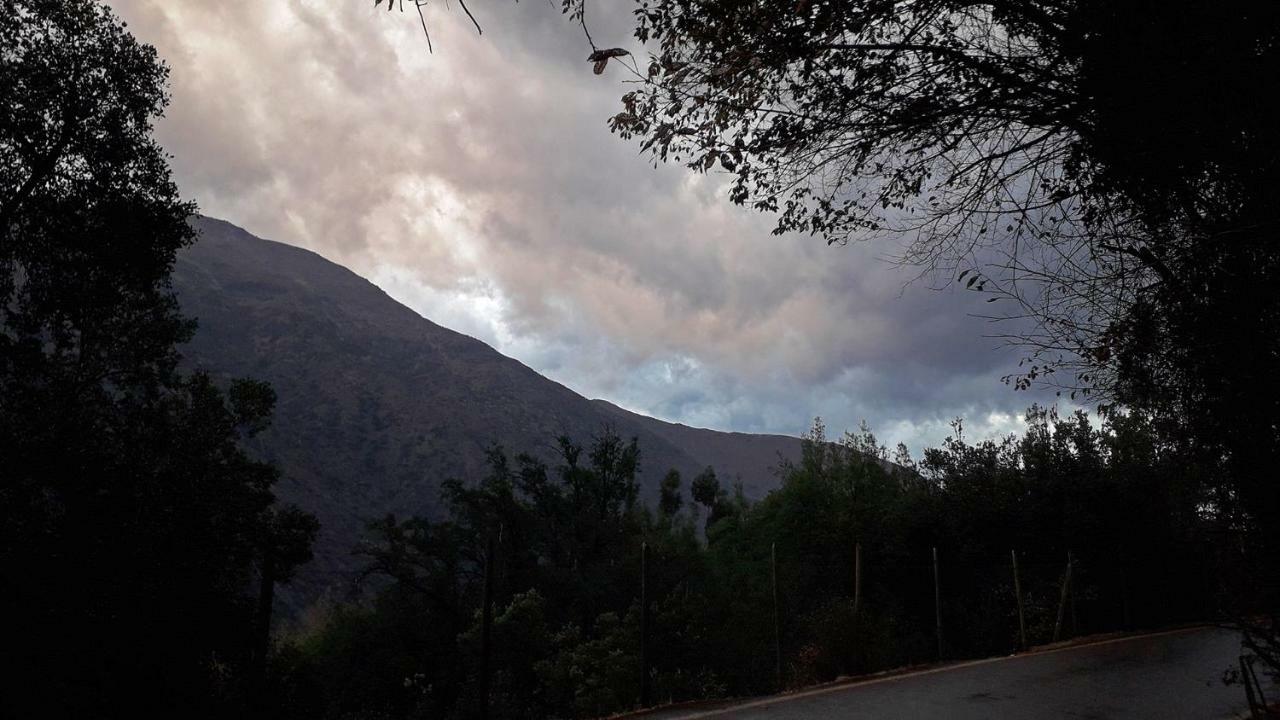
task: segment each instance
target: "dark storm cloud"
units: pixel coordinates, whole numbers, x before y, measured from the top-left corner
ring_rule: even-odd
[[[797,433],[818,413],[835,429],[869,420],[887,440],[936,443],[954,415],[967,415],[976,435],[1007,430],[1031,399],[998,383],[1017,357],[986,336],[992,328],[967,314],[984,311],[979,298],[960,292],[935,292],[879,259],[894,250],[889,240],[831,249],[813,238],[771,236],[772,220],[728,205],[720,176],[695,176],[677,167],[652,167],[635,146],[610,135],[604,121],[617,110],[625,73],[613,65],[603,77],[591,75],[581,31],[540,2],[486,7],[479,38],[463,15],[436,4],[428,8],[436,52],[428,55],[415,16],[376,11],[369,2],[169,2],[165,0],[114,0],[112,4],[173,67],[173,106],[157,132],[172,154],[179,183],[208,212],[262,236],[309,247],[361,273],[433,320],[479,337],[580,392],[672,420],[727,429]],[[597,43],[627,46],[630,4],[600,4],[591,20]]]

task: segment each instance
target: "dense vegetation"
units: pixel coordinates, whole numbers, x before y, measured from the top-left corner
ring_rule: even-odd
[[[1216,607],[1222,562],[1202,540],[1212,532],[1230,532],[1232,509],[1212,495],[1213,469],[1194,465],[1143,416],[1112,415],[1098,428],[1082,414],[1061,418],[1033,407],[1024,437],[969,444],[960,431],[916,464],[900,448],[892,465],[869,431],[828,442],[820,424],[807,436],[802,460],[780,467],[781,487],[753,505],[709,471],[692,480],[687,494],[677,473],[667,475],[657,510],[635,504],[639,448],[606,431],[585,448],[563,438],[557,467],[494,449],[489,474],[479,483],[448,482],[444,500],[452,512],[445,522],[389,518],[370,524],[369,542],[361,547],[376,593],[368,604],[323,603],[281,640],[273,670],[282,714],[300,717],[470,717],[479,711],[485,571],[492,572],[493,615],[489,705],[493,717],[593,717],[637,706],[641,691],[641,552],[647,543],[649,681],[654,702],[758,693],[937,658],[932,547],[939,550],[943,656],[952,658],[1010,652],[1020,644],[1010,552],[1019,554],[1029,644],[1052,640],[1069,550],[1074,558],[1073,579],[1063,612],[1063,635],[1153,625],[1204,617]],[[782,674],[777,676],[771,558],[776,551]],[[862,584],[855,614],[854,553],[861,544]]]
[[[1267,0],[1217,3],[1085,0],[842,2],[763,0],[747,10],[733,0],[645,0],[635,9],[635,35],[650,52],[611,126],[659,161],[676,161],[696,172],[723,171],[732,181],[730,200],[777,216],[777,232],[807,232],[833,243],[897,237],[903,261],[989,296],[993,316],[1011,319],[1004,337],[1027,350],[1027,361],[1010,381],[1020,387],[1044,382],[1156,416],[1232,467],[1222,489],[1240,498],[1263,550],[1257,564],[1280,589],[1280,487],[1273,474],[1280,457],[1280,314],[1276,208],[1280,205],[1280,104],[1280,6]],[[581,9],[586,0],[564,0],[565,7]]]
[[[194,329],[180,314],[168,283],[176,251],[194,238],[187,220],[195,208],[179,199],[162,149],[150,138],[151,122],[165,106],[165,70],[152,48],[138,44],[106,7],[88,0],[59,3],[55,13],[44,3],[13,0],[0,4],[0,309],[0,628],[2,640],[0,714],[6,717],[138,717],[158,711],[193,718],[244,711],[263,663],[271,584],[306,559],[315,521],[295,509],[275,507],[271,489],[279,471],[244,454],[240,442],[265,425],[275,399],[269,387],[246,379],[220,389],[205,376],[179,373],[177,348]]]
[[[612,67],[630,82],[610,127],[659,163],[676,162],[698,173],[719,173],[730,182],[729,200],[775,216],[777,233],[810,233],[830,243],[896,238],[899,259],[937,280],[988,294],[992,316],[1010,321],[1003,337],[1027,352],[1020,370],[1005,379],[1018,388],[1044,383],[1152,418],[1195,453],[1197,464],[1227,469],[1216,475],[1218,495],[1233,500],[1255,583],[1247,590],[1268,618],[1246,634],[1248,646],[1280,676],[1280,485],[1274,477],[1280,454],[1280,262],[1277,211],[1280,202],[1280,5],[1269,0],[1236,0],[1220,3],[1084,0],[927,0],[832,2],[820,0],[639,0],[633,8],[635,35],[647,57],[632,57],[626,48],[600,47],[585,33],[597,75]],[[561,0],[562,10],[587,31],[589,0]]]
[[[639,28],[664,44],[646,92],[692,85],[713,91],[688,105],[662,95],[636,96],[617,128],[647,138],[662,158],[692,142],[699,167],[744,167],[738,199],[764,192],[815,139],[846,146],[844,132],[883,125],[861,160],[934,158],[929,145],[896,155],[913,137],[953,148],[971,110],[1009,123],[988,129],[976,169],[1024,151],[1003,133],[1054,127],[1043,142],[1066,142],[1065,171],[1045,188],[1052,202],[1084,201],[1082,248],[1095,253],[1080,282],[1120,277],[1138,287],[1085,326],[1072,351],[1130,409],[1108,412],[1099,425],[1033,408],[1024,437],[969,444],[960,432],[915,463],[900,449],[891,462],[869,431],[830,442],[816,425],[799,462],[780,467],[780,488],[755,504],[710,471],[689,480],[667,474],[656,510],[639,504],[640,447],[607,431],[585,447],[562,437],[556,465],[494,449],[485,479],[445,484],[446,521],[378,519],[358,552],[367,560],[367,601],[323,603],[267,653],[273,587],[307,558],[315,520],[273,501],[278,469],[250,458],[241,445],[267,422],[275,397],[265,385],[244,379],[224,388],[178,369],[178,348],[194,329],[179,313],[169,285],[175,252],[191,241],[191,205],[181,201],[150,127],[165,105],[165,68],[100,2],[9,0],[0,4],[0,580],[1,715],[20,717],[242,716],[259,711],[282,717],[470,717],[484,704],[498,717],[592,716],[636,706],[647,685],[656,701],[755,693],[908,663],[1002,652],[1021,644],[1010,553],[1019,558],[1029,644],[1059,635],[1200,618],[1257,598],[1241,580],[1273,578],[1280,533],[1276,430],[1275,151],[1272,108],[1249,95],[1276,79],[1275,9],[1256,3],[1230,16],[1109,10],[1108,3],[1003,3],[989,13],[953,3],[880,4],[851,15],[838,3],[764,3],[757,15],[728,18],[733,3],[656,3]],[[812,92],[818,111],[871,100],[870,113],[834,136],[783,121],[747,144],[760,103],[693,129],[655,117],[699,121],[716,106],[715,92],[776,98],[786,84],[785,102]],[[1116,99],[1146,82],[1112,70],[1168,66],[1183,71],[1173,146]],[[782,215],[787,230],[864,227],[856,208],[808,189]],[[880,207],[903,209],[930,179],[928,163],[891,170]],[[1205,47],[1209,61],[1188,69],[1171,47]],[[934,90],[934,106],[893,104],[912,88]],[[1128,63],[1154,48],[1169,63]],[[1006,70],[991,61],[1011,49],[1019,62]],[[1126,257],[1138,270],[1099,277]],[[916,26],[934,46],[913,43]]]

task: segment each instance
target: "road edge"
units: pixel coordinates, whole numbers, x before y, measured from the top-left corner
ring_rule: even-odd
[[[664,716],[663,720],[699,720],[739,710],[754,708],[833,693],[848,689],[989,664],[1025,657],[1051,654],[1089,647],[1094,647],[1140,639],[1166,636],[1213,628],[1228,628],[1221,623],[1201,622],[1152,631],[1098,634],[1031,648],[1010,654],[962,661],[911,666],[883,671],[879,673],[839,678],[829,682],[778,694],[736,699],[698,700],[653,707],[610,716],[607,720],[623,720],[679,711],[685,707],[692,712],[688,714]]]

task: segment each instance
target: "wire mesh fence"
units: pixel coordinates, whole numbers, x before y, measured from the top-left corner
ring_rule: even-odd
[[[837,677],[917,664],[1002,654],[1080,636],[1212,618],[1216,582],[1210,558],[1180,553],[1154,558],[1046,548],[969,551],[962,548],[919,547],[903,554],[850,543],[847,548],[795,553],[775,544],[768,557],[743,557],[735,577],[717,579],[733,587],[678,585],[665,590],[650,581],[641,675],[652,682],[644,700],[660,701],[718,694],[740,694],[807,685]],[[660,571],[662,557],[649,555],[648,572]],[[716,622],[733,623],[728,627],[707,627]]]

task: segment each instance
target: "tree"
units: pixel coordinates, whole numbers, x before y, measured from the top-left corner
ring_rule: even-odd
[[[276,468],[248,457],[241,444],[268,422],[275,395],[263,384],[241,380],[222,390],[207,376],[178,373],[178,347],[195,329],[179,312],[168,280],[177,251],[194,238],[187,221],[195,206],[180,199],[162,150],[151,137],[151,124],[166,105],[166,70],[151,47],[138,44],[109,9],[93,0],[72,0],[55,8],[30,0],[0,2],[0,299],[0,457],[5,458],[0,493],[0,606],[7,691],[0,701],[3,715],[121,716],[158,708],[193,715],[215,714],[243,699],[254,641],[254,577],[283,579],[306,558],[315,521],[293,509],[273,509]]]
[[[1115,376],[1109,348],[1131,305],[1177,275],[1185,244],[1212,243],[1216,233],[1267,223],[1275,198],[1275,115],[1254,99],[1275,88],[1280,17],[1272,3],[1240,2],[1227,7],[1067,0],[972,3],[932,0],[903,3],[761,3],[745,13],[735,2],[658,0],[639,9],[636,37],[656,47],[638,89],[626,94],[611,127],[623,137],[636,137],[655,159],[679,161],[702,173],[718,166],[733,177],[731,200],[779,215],[776,232],[801,231],[838,243],[895,233],[908,238],[902,259],[958,278],[1013,303],[1009,315],[1029,314],[1036,329],[1012,339],[1029,344],[1037,359],[1023,379],[1035,380],[1064,366],[1079,373],[1061,381],[1073,388],[1108,391]]]
[[[723,493],[713,467],[708,467],[695,477],[691,484],[691,494],[694,501],[708,508],[708,510],[712,509]]]
[[[1280,248],[1276,244],[1280,196],[1280,106],[1269,100],[1280,93],[1280,6],[1266,0],[1239,0],[1225,4],[1040,0],[862,2],[767,0],[746,6],[731,0],[648,0],[637,7],[635,36],[652,51],[647,62],[617,64],[636,76],[610,126],[659,162],[679,162],[700,173],[728,173],[731,200],[777,216],[776,232],[812,233],[833,244],[895,235],[902,242],[899,258],[927,275],[991,295],[992,318],[1015,321],[1004,336],[1028,352],[1021,370],[1005,379],[1021,389],[1039,383],[1164,417],[1161,427],[1195,441],[1232,468],[1222,479],[1242,502],[1264,558],[1280,558],[1280,486],[1272,477],[1280,456],[1280,310]],[[599,49],[591,42],[597,73],[626,51]],[[562,8],[585,27],[585,0],[564,0]]]
[[[809,232],[836,243],[895,234],[905,238],[902,260],[990,294],[995,316],[1030,322],[1006,337],[1028,348],[1028,365],[1010,381],[1022,388],[1041,381],[1175,419],[1233,466],[1230,482],[1245,502],[1271,558],[1280,550],[1280,490],[1269,474],[1280,458],[1273,418],[1280,414],[1280,303],[1272,290],[1280,280],[1274,209],[1280,204],[1280,112],[1265,99],[1280,90],[1280,10],[1271,2],[1214,5],[1022,0],[979,4],[932,0],[897,3],[765,2],[744,11],[737,2],[654,0],[639,9],[636,36],[655,51],[611,125],[622,137],[635,137],[656,161],[676,160],[701,173],[719,168],[732,176],[731,200],[778,215],[777,231]]]
[[[693,479],[690,486],[692,500],[705,507],[707,514],[703,530],[709,534],[713,526],[720,520],[733,512],[727,491],[723,488],[713,468],[708,466]]]
[[[639,624],[634,598],[642,537],[650,540],[654,556],[697,545],[670,522],[654,523],[648,510],[637,507],[638,442],[621,438],[607,426],[586,448],[564,436],[558,438],[559,459],[554,469],[526,453],[511,459],[501,447],[490,448],[488,473],[476,483],[450,478],[441,488],[449,519],[437,522],[415,517],[401,522],[391,517],[369,524],[369,537],[356,551],[369,560],[364,577],[385,579],[373,603],[372,630],[395,638],[399,625],[408,624],[413,638],[428,633],[431,641],[407,649],[399,639],[382,651],[360,645],[354,658],[344,646],[310,657],[291,671],[299,681],[352,663],[372,678],[345,682],[353,692],[323,701],[336,715],[371,706],[404,705],[390,711],[396,716],[426,716],[475,706],[481,630],[479,612],[488,563],[492,563],[492,591],[495,613],[491,695],[495,708],[512,717],[570,715],[575,705],[606,704],[593,713],[626,708],[636,688],[634,643]],[[410,703],[390,680],[401,677],[420,678]],[[652,587],[672,586],[669,567],[651,569]],[[341,615],[321,635],[344,633],[351,616]],[[321,708],[283,708],[303,716],[325,716]]]
[[[681,476],[678,470],[670,469],[661,482],[660,489],[659,510],[662,515],[668,517],[673,517],[679,512],[683,505],[683,496],[680,489],[681,481]]]

